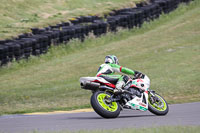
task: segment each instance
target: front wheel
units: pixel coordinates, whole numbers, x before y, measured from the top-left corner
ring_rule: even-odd
[[[107,103],[105,100],[106,98],[110,97],[110,94],[106,93],[102,91],[96,91],[96,93],[95,91],[91,97],[91,104],[95,112],[101,116],[105,118],[114,118],[118,117],[118,116],[120,113],[120,107],[118,102]]]
[[[163,97],[158,94],[155,93],[154,96],[150,93],[149,94],[148,103],[148,107],[149,111],[157,115],[166,115],[168,113],[169,109],[168,104]]]

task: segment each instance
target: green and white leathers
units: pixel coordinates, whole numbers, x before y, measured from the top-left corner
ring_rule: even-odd
[[[135,72],[132,70],[121,66],[116,64],[106,63],[104,64],[102,64],[99,69],[97,75],[98,76],[103,75],[101,74],[113,77],[117,77],[117,76],[113,74],[116,72],[121,73],[129,75],[135,75]]]
[[[116,89],[120,90],[124,84],[128,81],[127,78],[129,78],[125,75],[135,75],[135,71],[132,70],[121,66],[119,65],[117,57],[113,55],[109,55],[105,57],[105,64],[103,64],[100,66],[96,76],[99,77],[107,77],[111,78],[118,79],[118,82],[116,84]],[[126,74],[124,75],[115,75],[115,72],[121,73],[122,74]]]

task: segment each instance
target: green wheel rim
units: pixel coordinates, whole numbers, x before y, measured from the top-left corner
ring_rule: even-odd
[[[108,94],[102,93],[97,96],[97,100],[101,106],[101,107],[110,112],[115,112],[118,108],[118,104],[115,102],[111,102],[113,103],[107,104],[105,101],[105,97],[107,97],[105,96],[110,97]]]
[[[149,99],[149,104],[155,109],[161,111],[165,111],[167,109],[167,105],[163,98],[160,96],[156,94],[155,93],[156,97],[160,98],[159,99],[159,102],[156,102],[152,104],[150,100],[150,96]]]

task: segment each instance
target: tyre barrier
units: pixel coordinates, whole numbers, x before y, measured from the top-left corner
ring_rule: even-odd
[[[52,45],[66,44],[72,39],[79,39],[84,42],[85,37],[89,35],[89,33],[93,33],[97,37],[107,33],[108,31],[113,32],[117,32],[119,27],[131,29],[135,27],[141,27],[144,22],[149,22],[159,17],[163,13],[167,14],[176,9],[180,3],[188,3],[193,0],[151,0],[147,3],[143,2],[136,4],[136,7],[132,8],[128,8],[117,10],[113,10],[113,12],[103,18],[96,16],[82,16],[75,18],[70,19],[69,22],[63,22],[56,25],[49,26],[41,29],[37,28],[32,28],[32,33],[25,33],[18,36],[18,37],[11,40],[7,39],[8,40],[0,40],[0,66],[4,65],[14,60],[27,59],[32,55],[34,56],[38,56],[41,54],[45,54]]]

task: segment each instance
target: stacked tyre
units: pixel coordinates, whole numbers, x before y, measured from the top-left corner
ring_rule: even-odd
[[[8,53],[8,47],[3,45],[0,45],[0,64],[1,66],[5,64],[9,61],[7,57]]]
[[[51,45],[59,45],[63,43],[66,44],[72,39],[79,39],[84,42],[85,36],[90,35],[88,34],[92,32],[95,36],[99,37],[103,34],[106,34],[108,30],[112,32],[116,32],[118,28],[122,27],[123,28],[127,28],[131,29],[135,27],[141,27],[144,21],[148,22],[153,20],[159,17],[163,13],[168,13],[176,9],[180,3],[184,2],[187,3],[192,0],[150,0],[150,3],[146,3],[144,2],[137,4],[137,7],[120,9],[121,10],[115,10],[107,15],[103,18],[96,16],[82,16],[72,19],[68,22],[64,22],[54,25],[46,27],[41,29],[37,28],[31,28],[32,32],[27,34],[27,33],[19,35],[18,38],[11,40],[0,40],[0,65],[4,65],[11,61],[15,60],[19,60],[23,58],[27,59],[32,55],[37,56],[46,53]]]

